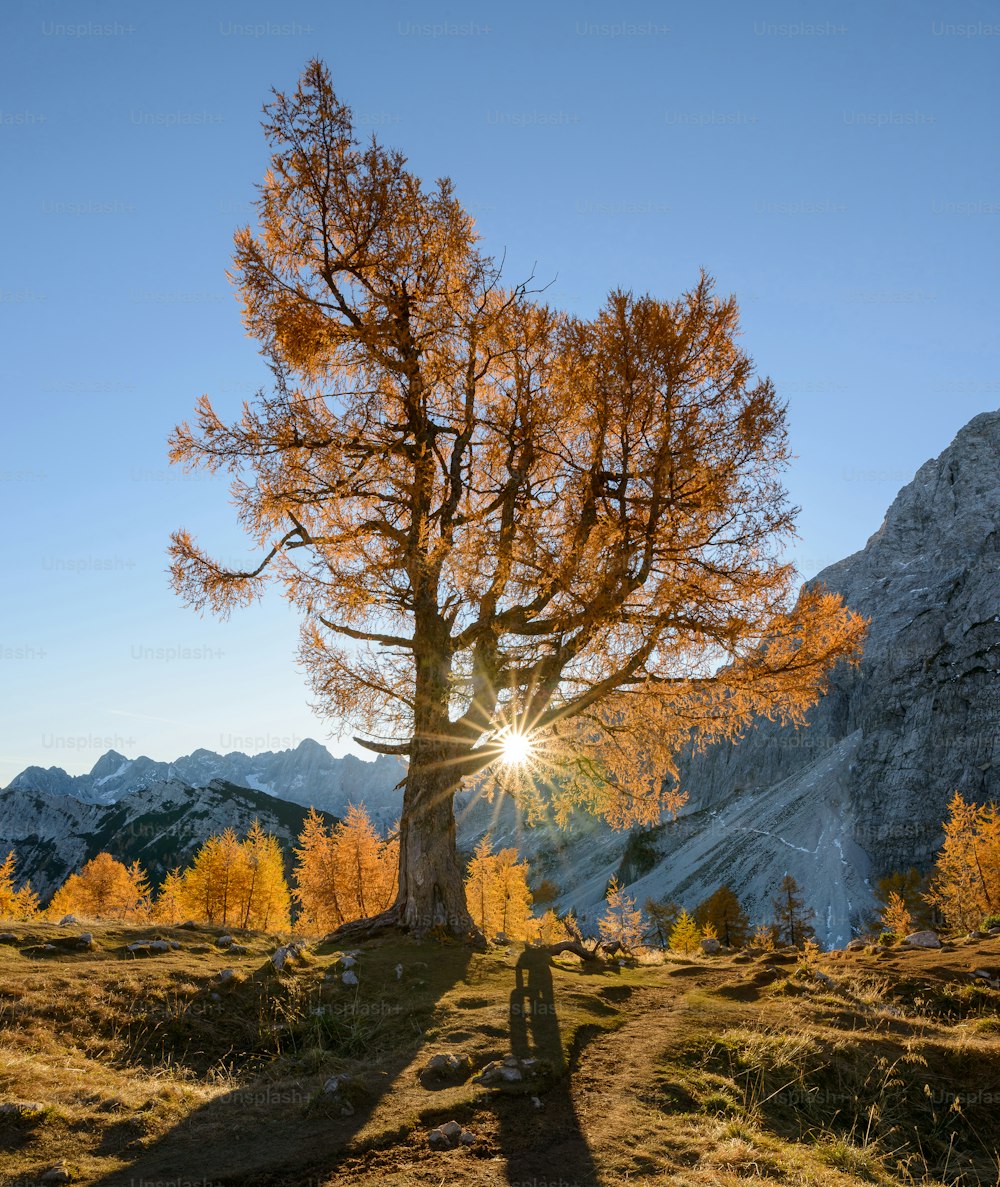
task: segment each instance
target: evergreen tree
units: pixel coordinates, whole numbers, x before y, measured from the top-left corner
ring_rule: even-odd
[[[184,877],[179,867],[176,867],[166,875],[152,904],[152,915],[156,921],[169,925],[175,925],[185,917]]]
[[[944,823],[945,840],[936,862],[926,901],[941,911],[950,926],[965,930],[978,927],[984,918],[1000,913],[1000,811],[995,803],[980,805],[967,803],[957,791],[949,803],[949,818]]]
[[[627,894],[619,886],[616,878],[612,878],[606,893],[606,908],[598,923],[601,938],[606,943],[618,943],[625,951],[631,951],[641,944],[645,928],[642,912],[636,908],[636,900]]]
[[[714,927],[716,936],[722,944],[730,948],[739,948],[746,944],[749,934],[749,920],[732,888],[727,884],[721,886],[693,910],[692,917],[705,934],[708,926]]]
[[[652,931],[662,949],[668,947],[671,930],[676,922],[681,910],[679,904],[671,900],[656,900],[650,897],[643,903],[643,910],[652,923]]]
[[[701,933],[693,918],[686,910],[682,908],[670,932],[669,941],[670,950],[689,955],[695,953],[700,949]]]
[[[12,849],[0,864],[0,919],[8,919],[21,921],[31,919],[38,911],[38,897],[32,890],[29,882],[17,889],[14,883],[16,859]]]
[[[774,915],[774,926],[777,941],[793,947],[801,948],[807,939],[815,939],[815,931],[812,923],[816,913],[810,908],[805,907],[798,883],[792,875],[786,874],[781,882],[778,895],[772,900]]]

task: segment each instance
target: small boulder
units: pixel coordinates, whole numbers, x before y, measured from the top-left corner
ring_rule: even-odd
[[[702,952],[708,955],[715,955],[719,953],[721,948],[720,942],[717,938],[711,937],[705,937],[700,942]]]
[[[77,921],[76,915],[68,914],[59,919],[59,926],[66,926],[75,925]]]
[[[937,949],[941,947],[941,942],[936,933],[930,930],[921,930],[908,935],[903,939],[903,944],[913,947],[931,949]]]
[[[43,1172],[40,1178],[40,1182],[44,1184],[63,1184],[72,1182],[72,1175],[65,1163],[60,1163]]]
[[[537,1079],[543,1069],[539,1060],[534,1058],[521,1059],[515,1056],[509,1056],[504,1059],[490,1062],[471,1082],[490,1088],[522,1083],[526,1080]]]
[[[216,947],[223,948],[230,948],[234,943],[234,936],[226,934],[217,938],[215,942]]]
[[[88,950],[94,948],[93,934],[88,932],[82,934],[77,938],[76,945],[77,948],[83,950]]]
[[[343,973],[341,979],[343,984],[350,987],[357,986],[359,982],[357,975],[349,969]]]
[[[13,932],[0,933],[0,944],[15,944],[18,942],[18,938]]]
[[[447,1122],[428,1133],[428,1143],[431,1149],[436,1150],[454,1149],[460,1145],[473,1145],[477,1139],[470,1131],[466,1130],[457,1122],[453,1120]]]
[[[218,974],[218,980],[221,982],[226,983],[230,981],[235,977],[236,973],[233,968],[223,968]]]
[[[164,953],[172,950],[169,940],[159,939],[150,942],[149,947],[151,951]]]
[[[341,1116],[350,1116],[354,1114],[355,1110],[353,1098],[357,1096],[358,1085],[351,1077],[345,1074],[330,1076],[323,1085],[322,1094],[333,1106],[339,1110]]]
[[[194,920],[187,920],[177,925],[181,929],[195,930],[198,926]]]
[[[866,942],[860,938],[854,938],[847,943],[845,950],[851,952],[863,951],[867,946]]]
[[[27,1118],[44,1112],[46,1106],[37,1102],[28,1102],[16,1101],[0,1104],[0,1115]]]
[[[250,948],[244,944],[232,943],[227,950],[231,955],[246,955],[250,953]]]
[[[272,964],[277,971],[281,971],[303,955],[305,948],[303,941],[294,941],[287,945],[280,946],[271,956]]]
[[[341,958],[340,964],[343,969],[348,970],[355,968],[357,964],[357,962],[354,956],[349,954],[345,954]]]
[[[473,1065],[470,1056],[463,1053],[441,1053],[431,1057],[418,1073],[419,1082],[427,1089],[434,1089],[461,1084],[470,1076]]]

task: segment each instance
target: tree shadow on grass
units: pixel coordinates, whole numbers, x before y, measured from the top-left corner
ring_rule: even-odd
[[[382,998],[368,952],[359,957],[362,985],[371,984],[371,994],[348,1008],[391,1012],[406,1020],[374,1061],[335,1061],[324,1070],[296,1074],[294,1068],[283,1067],[280,1079],[272,1078],[266,1067],[261,1075],[187,1113],[171,1129],[142,1148],[105,1141],[98,1152],[119,1157],[126,1164],[91,1181],[94,1187],[154,1187],[158,1184],[187,1183],[201,1187],[304,1187],[315,1187],[336,1177],[345,1158],[357,1156],[356,1140],[402,1072],[412,1063],[423,1041],[417,1015],[422,1012],[429,1017],[440,998],[465,977],[472,953],[466,946],[430,944],[425,952],[388,949],[382,959]],[[323,1094],[324,1081],[343,1065],[352,1073],[348,1085],[337,1095]],[[394,970],[397,959],[421,971],[422,980],[397,983]],[[274,974],[264,969],[254,976],[266,977]],[[414,962],[414,956],[425,955],[428,960]]]
[[[598,1182],[596,1165],[575,1111],[555,999],[550,954],[544,949],[526,948],[515,968],[515,986],[510,996],[510,1053],[521,1060],[537,1060],[543,1070],[545,1086],[534,1099],[530,1094],[497,1096],[494,1105],[500,1128],[500,1145],[507,1164],[507,1179],[510,1184],[561,1183],[574,1187],[591,1187]]]

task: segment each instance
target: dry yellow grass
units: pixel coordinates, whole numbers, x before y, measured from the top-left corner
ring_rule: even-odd
[[[278,937],[236,936],[250,951],[238,956],[215,948],[217,932],[92,926],[96,948],[78,952],[71,939],[81,928],[14,924],[14,942],[0,945],[0,1098],[39,1108],[0,1114],[0,1185],[28,1187],[62,1161],[77,1183],[127,1187],[162,1185],[484,1184],[706,1184],[954,1184],[996,1183],[1000,1086],[1000,994],[968,973],[1000,964],[1000,940],[942,952],[820,956],[808,966],[783,953],[584,969],[574,957],[549,958],[517,947],[475,955],[459,947],[385,939],[367,944],[357,957],[358,986],[344,986],[339,953],[317,945],[290,971],[276,973],[269,959]],[[428,1089],[416,1074],[435,1052],[467,1052],[476,1069],[512,1053],[539,1059],[537,1078],[499,1093],[470,1082]],[[478,1137],[473,1147],[430,1151],[426,1131],[453,1117]],[[126,955],[127,943],[159,935],[182,945],[176,950],[137,959]],[[332,1099],[321,1090],[334,1073],[353,1077],[343,1096]]]

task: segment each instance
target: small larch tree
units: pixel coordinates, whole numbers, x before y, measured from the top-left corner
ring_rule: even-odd
[[[881,914],[881,924],[883,929],[895,937],[901,939],[913,931],[913,919],[904,899],[900,893],[893,891],[889,893],[887,902]]]
[[[276,381],[227,424],[203,396],[194,425],[179,425],[171,439],[172,462],[230,472],[240,521],[261,550],[259,562],[237,569],[217,562],[183,529],[172,536],[172,585],[191,606],[226,614],[259,598],[272,578],[302,616],[301,655],[320,709],[371,750],[407,758],[395,901],[374,924],[472,935],[455,837],[454,796],[461,785],[515,757],[544,765],[547,780],[517,779],[522,794],[544,785],[560,818],[579,803],[618,826],[652,823],[683,801],[673,758],[683,746],[736,737],[758,715],[800,722],[837,660],[857,657],[864,625],[837,597],[813,585],[802,590],[781,555],[795,520],[779,477],[788,457],[784,407],[740,345],[737,301],[717,298],[706,276],[676,301],[615,290],[592,317],[548,307],[526,283],[508,286],[446,179],[425,187],[398,152],[359,138],[322,62],[313,61],[292,93],[277,92],[264,112],[271,159],[259,195],[257,227],[237,231],[233,274],[248,329],[270,362]]]
[[[709,926],[714,928],[715,936],[723,944],[732,949],[746,945],[749,933],[749,919],[742,907],[738,898],[730,886],[724,884],[697,906],[692,914],[695,921],[705,934]]]
[[[605,909],[598,922],[600,937],[605,944],[618,944],[624,951],[632,951],[641,944],[646,925],[641,911],[637,908],[635,898],[626,894],[623,888],[619,886],[616,878],[612,878],[606,893],[606,904]]]
[[[797,880],[789,873],[783,877],[778,893],[772,901],[774,916],[773,926],[776,940],[789,946],[802,948],[806,940],[815,940],[815,931],[813,925],[815,914],[814,910],[806,906]]]
[[[67,914],[77,914],[92,918],[102,918],[133,922],[148,919],[150,908],[150,888],[148,878],[138,861],[127,867],[108,853],[103,851],[83,865],[78,873],[72,873],[56,891],[47,909],[47,914],[54,919]]]
[[[38,910],[39,900],[28,882],[17,888],[15,882],[16,856],[12,849],[0,864],[0,919],[6,919],[22,921],[34,917]]]
[[[480,840],[469,863],[465,883],[466,902],[474,924],[483,935],[491,938],[500,934],[515,940],[525,940],[537,930],[537,922],[532,915],[532,898],[528,883],[529,870],[526,862],[519,860],[517,849],[507,848],[493,853],[490,837],[486,835]]]
[[[386,909],[395,898],[398,869],[398,840],[393,836],[382,838],[363,807],[351,805],[341,822],[328,826],[316,809],[310,809],[295,851],[293,896],[300,908],[299,926],[310,932],[325,934],[344,924]]]
[[[685,954],[693,954],[699,950],[702,937],[702,933],[692,917],[686,910],[682,908],[670,932],[669,941],[670,950]]]
[[[152,915],[157,922],[173,925],[184,919],[186,915],[183,874],[178,866],[166,874],[152,904]]]
[[[671,931],[681,911],[680,905],[672,900],[657,900],[650,897],[645,900],[643,907],[644,912],[651,922],[652,928],[652,934],[663,949],[668,946]]]
[[[968,803],[957,790],[949,804],[949,817],[944,823],[945,840],[936,860],[926,901],[941,911],[951,927],[967,929],[977,927],[985,917],[1000,914],[1000,810],[994,802],[982,805]]]

